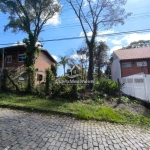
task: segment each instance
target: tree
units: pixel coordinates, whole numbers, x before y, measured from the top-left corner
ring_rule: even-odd
[[[62,66],[63,64],[64,72],[64,77],[65,75],[65,68],[68,62],[68,60],[67,56],[60,56],[61,61],[59,62]]]
[[[81,63],[82,73],[82,79],[86,79],[86,71],[88,59],[88,52],[87,47],[82,47],[78,50],[77,51],[78,58],[79,60],[80,65]]]
[[[106,78],[111,79],[111,65],[113,61],[113,57],[112,54],[106,66],[105,74]]]
[[[57,13],[59,13],[61,7],[58,3],[57,0],[0,0],[0,10],[4,13],[8,13],[9,15],[8,20],[9,18],[9,23],[5,26],[4,31],[8,31],[6,30],[11,29],[13,30],[11,31],[15,33],[21,31],[27,33],[29,39],[25,39],[24,42],[25,43],[27,48],[26,52],[26,56],[25,65],[27,67],[28,77],[28,89],[30,92],[33,88],[34,84],[34,64],[36,59],[35,55],[37,51],[38,53],[38,48],[35,46],[41,31],[44,27],[47,22]]]
[[[127,46],[122,48],[123,49],[130,49],[134,48],[143,47],[150,46],[150,40],[138,40],[140,41],[136,41],[129,43],[131,44]]]
[[[131,13],[126,13],[124,8],[123,10],[122,5],[123,7],[126,3],[126,0],[67,0],[67,1],[71,6],[80,22],[86,41],[87,46],[89,50],[89,59],[88,76],[88,80],[93,80],[93,75],[94,65],[93,61],[95,45],[95,40],[100,26],[101,28],[102,29],[107,29],[112,27],[113,26],[118,24],[119,23],[124,24],[124,19],[131,15]],[[92,82],[89,86],[90,90],[93,86],[93,85]],[[91,33],[91,38],[88,37],[88,33]]]
[[[97,71],[97,76],[98,80],[99,80],[101,76],[101,71],[102,73],[101,69],[105,66],[106,66],[106,65],[108,61],[108,57],[107,52],[109,48],[108,47],[105,42],[104,42],[100,41],[102,42],[96,43],[96,48],[94,54],[94,65],[95,63],[94,68],[96,73]]]

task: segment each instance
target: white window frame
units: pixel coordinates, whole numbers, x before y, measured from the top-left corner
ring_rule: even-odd
[[[20,62],[24,62],[24,60],[20,61],[19,60],[19,56],[25,56],[26,59],[26,55],[24,54],[19,54],[18,57],[18,61]]]
[[[7,55],[6,58],[6,62],[8,63],[12,63],[12,55]],[[9,59],[8,60],[8,58],[9,58]]]
[[[140,67],[147,66],[147,61],[140,61],[142,62],[137,62],[137,67]]]
[[[124,62],[126,63],[122,63],[122,68],[127,68],[132,67],[132,62]]]

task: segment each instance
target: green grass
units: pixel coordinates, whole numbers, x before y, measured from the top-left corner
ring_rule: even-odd
[[[121,110],[115,110],[112,108],[103,105],[104,99],[95,102],[91,100],[83,101],[69,102],[65,100],[47,100],[38,98],[35,96],[31,95],[25,96],[21,96],[13,94],[0,94],[0,106],[9,106],[17,108],[27,108],[33,110],[37,110],[35,109],[47,111],[53,111],[61,113],[70,113],[80,119],[84,119],[87,120],[92,119],[106,121],[117,123],[127,123],[131,124],[144,126],[149,127],[150,125],[150,117],[146,117],[142,115],[138,115],[130,113],[129,111]]]

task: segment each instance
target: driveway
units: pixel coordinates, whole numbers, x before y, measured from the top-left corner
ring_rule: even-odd
[[[74,149],[80,150],[84,149],[97,150],[136,150],[134,149],[141,150],[150,150],[150,129],[143,129],[135,127],[128,125],[118,125],[104,122],[86,121],[82,121],[67,117],[62,117],[53,115],[47,116],[35,113],[29,113],[0,108],[0,150],[59,150],[76,150]]]

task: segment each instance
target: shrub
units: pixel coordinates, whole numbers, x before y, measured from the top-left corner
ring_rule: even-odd
[[[100,93],[98,94],[104,94],[102,95],[106,94],[110,96],[116,96],[118,91],[118,86],[116,82],[112,81],[109,79],[101,79],[100,81],[94,84],[94,90],[98,92]]]

